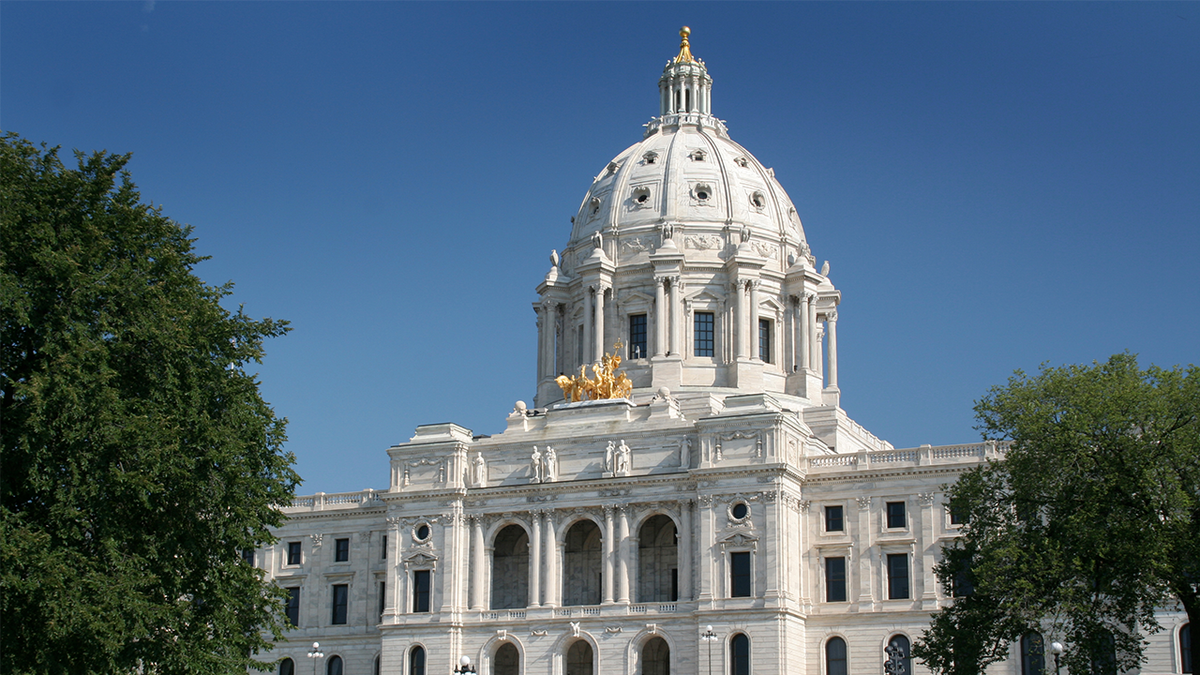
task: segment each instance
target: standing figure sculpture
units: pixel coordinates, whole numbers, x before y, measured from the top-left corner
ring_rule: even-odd
[[[475,456],[473,467],[473,485],[477,487],[484,487],[486,483],[486,464],[481,452]]]
[[[626,475],[630,472],[631,458],[631,450],[622,439],[620,445],[617,450],[615,474],[620,475]]]
[[[614,442],[610,440],[606,446],[603,470],[607,473],[613,473],[615,469],[615,462],[616,446]]]
[[[538,483],[542,482],[542,454],[538,449],[535,445],[531,457],[531,474],[530,483]]]
[[[553,482],[557,480],[557,459],[556,452],[552,446],[547,446],[544,455],[544,468],[542,477],[544,482]]]

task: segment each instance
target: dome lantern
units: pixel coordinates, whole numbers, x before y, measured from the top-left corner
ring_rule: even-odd
[[[689,41],[690,29],[685,25],[680,31],[681,41],[679,54],[668,62],[659,81],[660,95],[660,117],[665,125],[671,123],[664,119],[670,116],[684,116],[670,121],[677,123],[699,123],[701,115],[711,117],[711,87],[712,81],[703,62],[692,55]]]

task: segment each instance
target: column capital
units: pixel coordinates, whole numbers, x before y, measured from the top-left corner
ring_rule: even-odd
[[[837,320],[838,314],[836,310],[832,310],[826,313],[826,320],[832,322],[836,322]]]

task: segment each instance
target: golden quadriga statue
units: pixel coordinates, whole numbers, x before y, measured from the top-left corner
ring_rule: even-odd
[[[591,366],[595,378],[588,378],[585,373],[587,366],[581,365],[579,375],[575,377],[559,376],[555,380],[562,390],[566,401],[573,402],[584,400],[596,400],[622,398],[628,397],[632,389],[632,383],[625,374],[616,372],[622,361],[619,353],[623,346],[619,340],[615,345],[612,353],[604,355],[600,362]]]

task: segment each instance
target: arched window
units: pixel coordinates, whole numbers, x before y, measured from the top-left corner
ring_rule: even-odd
[[[1115,640],[1111,634],[1104,634],[1091,655],[1092,675],[1117,675],[1118,669]]]
[[[642,665],[641,671],[642,675],[670,675],[670,651],[667,643],[662,637],[654,637],[647,641],[642,649],[641,655]]]
[[[731,651],[730,668],[730,675],[750,675],[750,642],[748,636],[743,633],[738,633],[731,638],[730,647]]]
[[[280,662],[279,669],[279,675],[295,675],[295,665],[292,659],[286,658]]]
[[[826,675],[848,675],[847,666],[847,646],[845,640],[840,637],[832,637],[826,643],[825,649],[826,665]]]
[[[1192,658],[1192,637],[1190,627],[1190,623],[1183,625],[1179,633],[1179,641],[1181,656],[1181,672],[1187,674],[1194,673],[1194,664]]]
[[[528,605],[529,544],[527,532],[518,525],[509,525],[501,530],[496,537],[493,556],[491,609],[523,608]]]
[[[415,646],[410,650],[408,675],[425,675],[426,656],[424,648],[420,646]]]
[[[578,605],[597,605],[601,603],[602,585],[602,538],[600,529],[592,520],[582,520],[577,522],[568,530],[564,544],[564,559],[562,581],[563,586],[562,590],[563,604],[567,606]]]
[[[888,675],[912,675],[910,640],[905,635],[897,634],[892,637],[885,648],[885,655],[884,672]]]
[[[343,675],[343,662],[340,656],[335,656],[330,657],[327,663],[326,671],[326,675]]]
[[[381,656],[377,655],[374,660],[373,667],[373,675],[381,675]]]
[[[676,528],[673,519],[661,514],[648,519],[639,530],[638,549],[638,602],[675,602],[678,598],[678,571],[676,537]]]
[[[573,642],[570,646],[567,653],[566,675],[593,675],[593,651],[591,645],[585,640],[580,639]]]
[[[511,642],[506,642],[497,649],[495,654],[493,671],[494,675],[520,675],[520,656],[516,647]]]
[[[1021,659],[1022,675],[1045,675],[1044,642],[1043,638],[1039,633],[1031,632],[1021,637]]]

